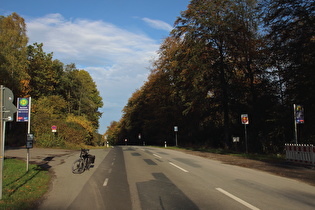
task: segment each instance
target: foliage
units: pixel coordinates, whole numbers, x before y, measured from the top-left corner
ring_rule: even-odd
[[[0,16],[0,83],[13,91],[15,98],[20,97],[32,97],[32,114],[31,119],[32,125],[31,132],[35,134],[36,144],[40,146],[49,147],[55,146],[62,147],[75,143],[80,144],[94,145],[103,143],[98,133],[99,121],[102,114],[97,110],[103,106],[102,99],[95,83],[87,71],[76,69],[75,64],[65,65],[58,60],[53,60],[53,53],[47,53],[43,51],[43,43],[26,46],[28,39],[26,35],[26,25],[23,20],[17,13],[13,13],[7,17]],[[11,122],[8,127],[7,132],[9,138],[7,142],[16,146],[25,144],[26,128],[22,123]],[[58,132],[54,134],[51,131],[52,124],[58,126]]]
[[[171,145],[174,141],[173,125],[179,126],[178,137],[180,146],[209,146],[230,149],[244,150],[244,125],[241,124],[240,115],[245,113],[249,115],[250,123],[247,127],[250,151],[255,152],[273,153],[282,151],[284,142],[290,142],[293,137],[292,103],[300,103],[304,105],[308,116],[306,124],[299,127],[301,132],[300,137],[302,142],[309,143],[314,141],[314,91],[314,47],[314,1],[304,0],[292,1],[266,0],[262,1],[248,0],[229,0],[209,1],[191,0],[187,10],[182,12],[175,22],[174,29],[161,45],[158,58],[154,63],[153,68],[147,82],[131,96],[123,111],[123,116],[121,120],[112,124],[108,129],[108,135],[118,143],[123,143],[125,138],[136,144],[141,144],[143,140],[150,144],[161,145],[166,139]],[[241,137],[240,145],[233,145],[232,140],[233,135]],[[142,137],[140,143],[138,137],[140,132]]]
[[[13,13],[7,17],[0,16],[0,83],[6,87],[10,88],[14,93],[21,94],[27,94],[27,88],[29,77],[26,72],[27,63],[28,65],[26,54],[27,46],[28,39],[26,35],[26,25],[23,18],[16,14],[17,13]]]
[[[59,84],[60,78],[62,74],[63,69],[61,64],[57,65],[53,62],[52,58],[53,54],[51,53],[46,54],[43,50],[43,44],[34,43],[33,45],[28,45],[28,57],[29,65],[27,70],[30,77],[30,95],[35,99],[45,96],[53,95],[55,91],[55,87]]]
[[[99,91],[98,91],[95,83],[87,71],[81,70],[76,69],[75,64],[71,64],[67,65],[64,73],[61,78],[61,82],[59,90],[60,94],[68,101],[67,109],[68,107],[68,113],[74,114],[80,116],[84,116],[92,122],[94,129],[98,129],[99,126],[98,121],[102,114],[97,109],[103,106],[102,98],[99,95]]]
[[[315,63],[314,59],[315,53],[315,2],[312,0],[298,0],[294,1],[288,0],[282,1],[268,0],[264,0],[262,5],[263,17],[267,33],[265,37],[268,40],[270,53],[269,62],[275,77],[275,86],[278,87],[279,97],[281,101],[285,115],[281,120],[283,126],[289,127],[286,123],[288,118],[293,116],[288,110],[292,110],[293,104],[303,104],[306,114],[306,124],[300,126],[300,138],[306,143],[314,143],[315,115],[314,108],[315,110],[315,95],[314,91],[315,87],[315,73],[314,75]]]

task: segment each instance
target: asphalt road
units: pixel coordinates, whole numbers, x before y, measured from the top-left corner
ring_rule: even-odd
[[[116,150],[122,149],[124,153],[125,163],[128,174],[128,181],[132,199],[132,203],[133,209],[243,209],[314,209],[315,205],[315,187],[293,180],[276,176],[260,171],[220,163],[220,162],[186,154],[178,151],[161,149],[149,147],[121,147]]]
[[[136,210],[177,209],[185,210],[204,209],[314,209],[315,203],[315,187],[304,183],[255,170],[224,164],[220,162],[191,155],[176,151],[149,147],[123,146],[110,149],[91,150],[91,154],[96,155],[96,166],[80,175],[71,173],[71,165],[80,153],[76,153],[64,151],[64,155],[60,154],[52,159],[48,164],[52,166],[56,176],[50,192],[46,195],[46,199],[38,209],[111,209],[123,210],[132,209]]]

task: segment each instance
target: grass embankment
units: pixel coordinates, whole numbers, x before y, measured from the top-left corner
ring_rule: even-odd
[[[26,172],[26,165],[25,161],[20,160],[16,159],[5,159],[4,164],[3,173],[3,177],[2,200],[0,200],[0,209],[20,210],[21,209],[32,209],[34,206],[36,201],[42,197],[48,189],[51,177],[47,170],[45,170],[40,167],[36,165],[30,164],[28,172]]]

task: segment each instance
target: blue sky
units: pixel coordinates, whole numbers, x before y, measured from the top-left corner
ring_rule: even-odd
[[[157,52],[164,38],[168,36],[176,18],[180,16],[180,12],[186,10],[190,0],[74,0],[0,0],[0,15],[6,16],[15,12],[24,18],[27,25],[29,44],[38,43],[43,43],[45,52],[54,52],[54,58],[59,60],[66,64],[75,63],[77,68],[87,70],[95,81],[105,106],[99,111],[103,112],[99,130],[101,134],[105,132],[111,121],[120,121],[123,109],[132,93],[141,87],[147,79],[152,61],[157,58]]]

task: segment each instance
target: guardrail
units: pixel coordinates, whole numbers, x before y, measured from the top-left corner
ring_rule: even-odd
[[[302,164],[311,165],[315,166],[315,148],[313,145],[309,144],[285,144],[286,155],[286,159],[293,162]]]

